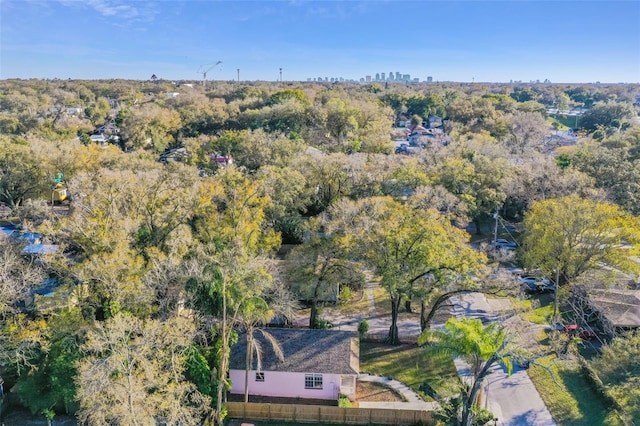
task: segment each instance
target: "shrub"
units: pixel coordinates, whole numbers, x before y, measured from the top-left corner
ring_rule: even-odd
[[[341,287],[339,294],[339,300],[344,302],[349,300],[353,297],[353,293],[350,287],[345,285]]]
[[[315,328],[318,329],[330,329],[334,326],[333,325],[330,321],[319,318],[317,320],[316,318]]]
[[[351,408],[352,407],[352,403],[346,395],[342,394],[340,394],[339,397],[339,407],[347,408]]]
[[[358,331],[361,338],[365,336],[369,330],[369,324],[367,320],[365,319],[364,319],[360,321],[358,325]]]

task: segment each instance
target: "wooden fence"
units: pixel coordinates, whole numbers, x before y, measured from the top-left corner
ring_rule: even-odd
[[[327,423],[361,425],[375,424],[388,425],[414,425],[418,424],[427,425],[435,424],[431,412],[427,411],[369,408],[346,408],[331,406],[280,404],[246,403],[239,402],[227,402],[228,418],[274,421],[287,421],[305,423]]]

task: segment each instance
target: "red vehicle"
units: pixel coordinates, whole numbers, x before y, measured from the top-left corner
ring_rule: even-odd
[[[576,336],[584,340],[590,340],[596,337],[595,331],[591,327],[587,326],[579,326],[576,324],[567,324],[563,327],[562,331],[574,337]]]

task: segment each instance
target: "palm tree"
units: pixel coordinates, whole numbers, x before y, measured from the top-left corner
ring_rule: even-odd
[[[259,373],[262,369],[262,347],[259,340],[255,338],[254,332],[258,330],[264,338],[272,347],[276,356],[279,360],[283,360],[284,356],[281,348],[275,337],[263,329],[258,329],[257,327],[266,323],[272,319],[274,314],[265,301],[265,300],[259,297],[252,297],[247,299],[243,302],[240,317],[240,321],[246,332],[246,360],[245,373],[244,402],[248,403],[249,390],[248,387],[249,373],[253,363],[254,355],[257,362],[257,370]]]
[[[453,318],[448,320],[443,330],[427,330],[420,336],[419,344],[429,344],[426,348],[427,353],[442,353],[464,358],[471,366],[473,377],[469,388],[463,387],[461,426],[471,426],[474,415],[473,408],[477,405],[477,400],[483,381],[490,373],[491,367],[497,363],[504,365],[510,375],[512,370],[511,354],[505,350],[507,344],[506,333],[497,322],[484,326],[479,319],[463,319],[459,321]]]

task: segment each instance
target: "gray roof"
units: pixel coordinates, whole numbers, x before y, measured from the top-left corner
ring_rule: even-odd
[[[263,330],[270,334],[278,341],[284,355],[284,360],[280,361],[276,356],[270,343],[268,343],[260,331],[256,330],[253,335],[259,341],[262,351],[262,371],[271,371],[336,374],[359,374],[359,342],[357,333],[349,331],[280,328],[268,328]],[[246,335],[242,334],[235,345],[231,349],[230,369],[244,370],[246,363]],[[252,369],[256,369],[256,362],[254,357]]]
[[[640,290],[615,290],[611,289],[607,290],[595,289],[591,289],[589,295],[590,303],[615,327],[640,327]]]

